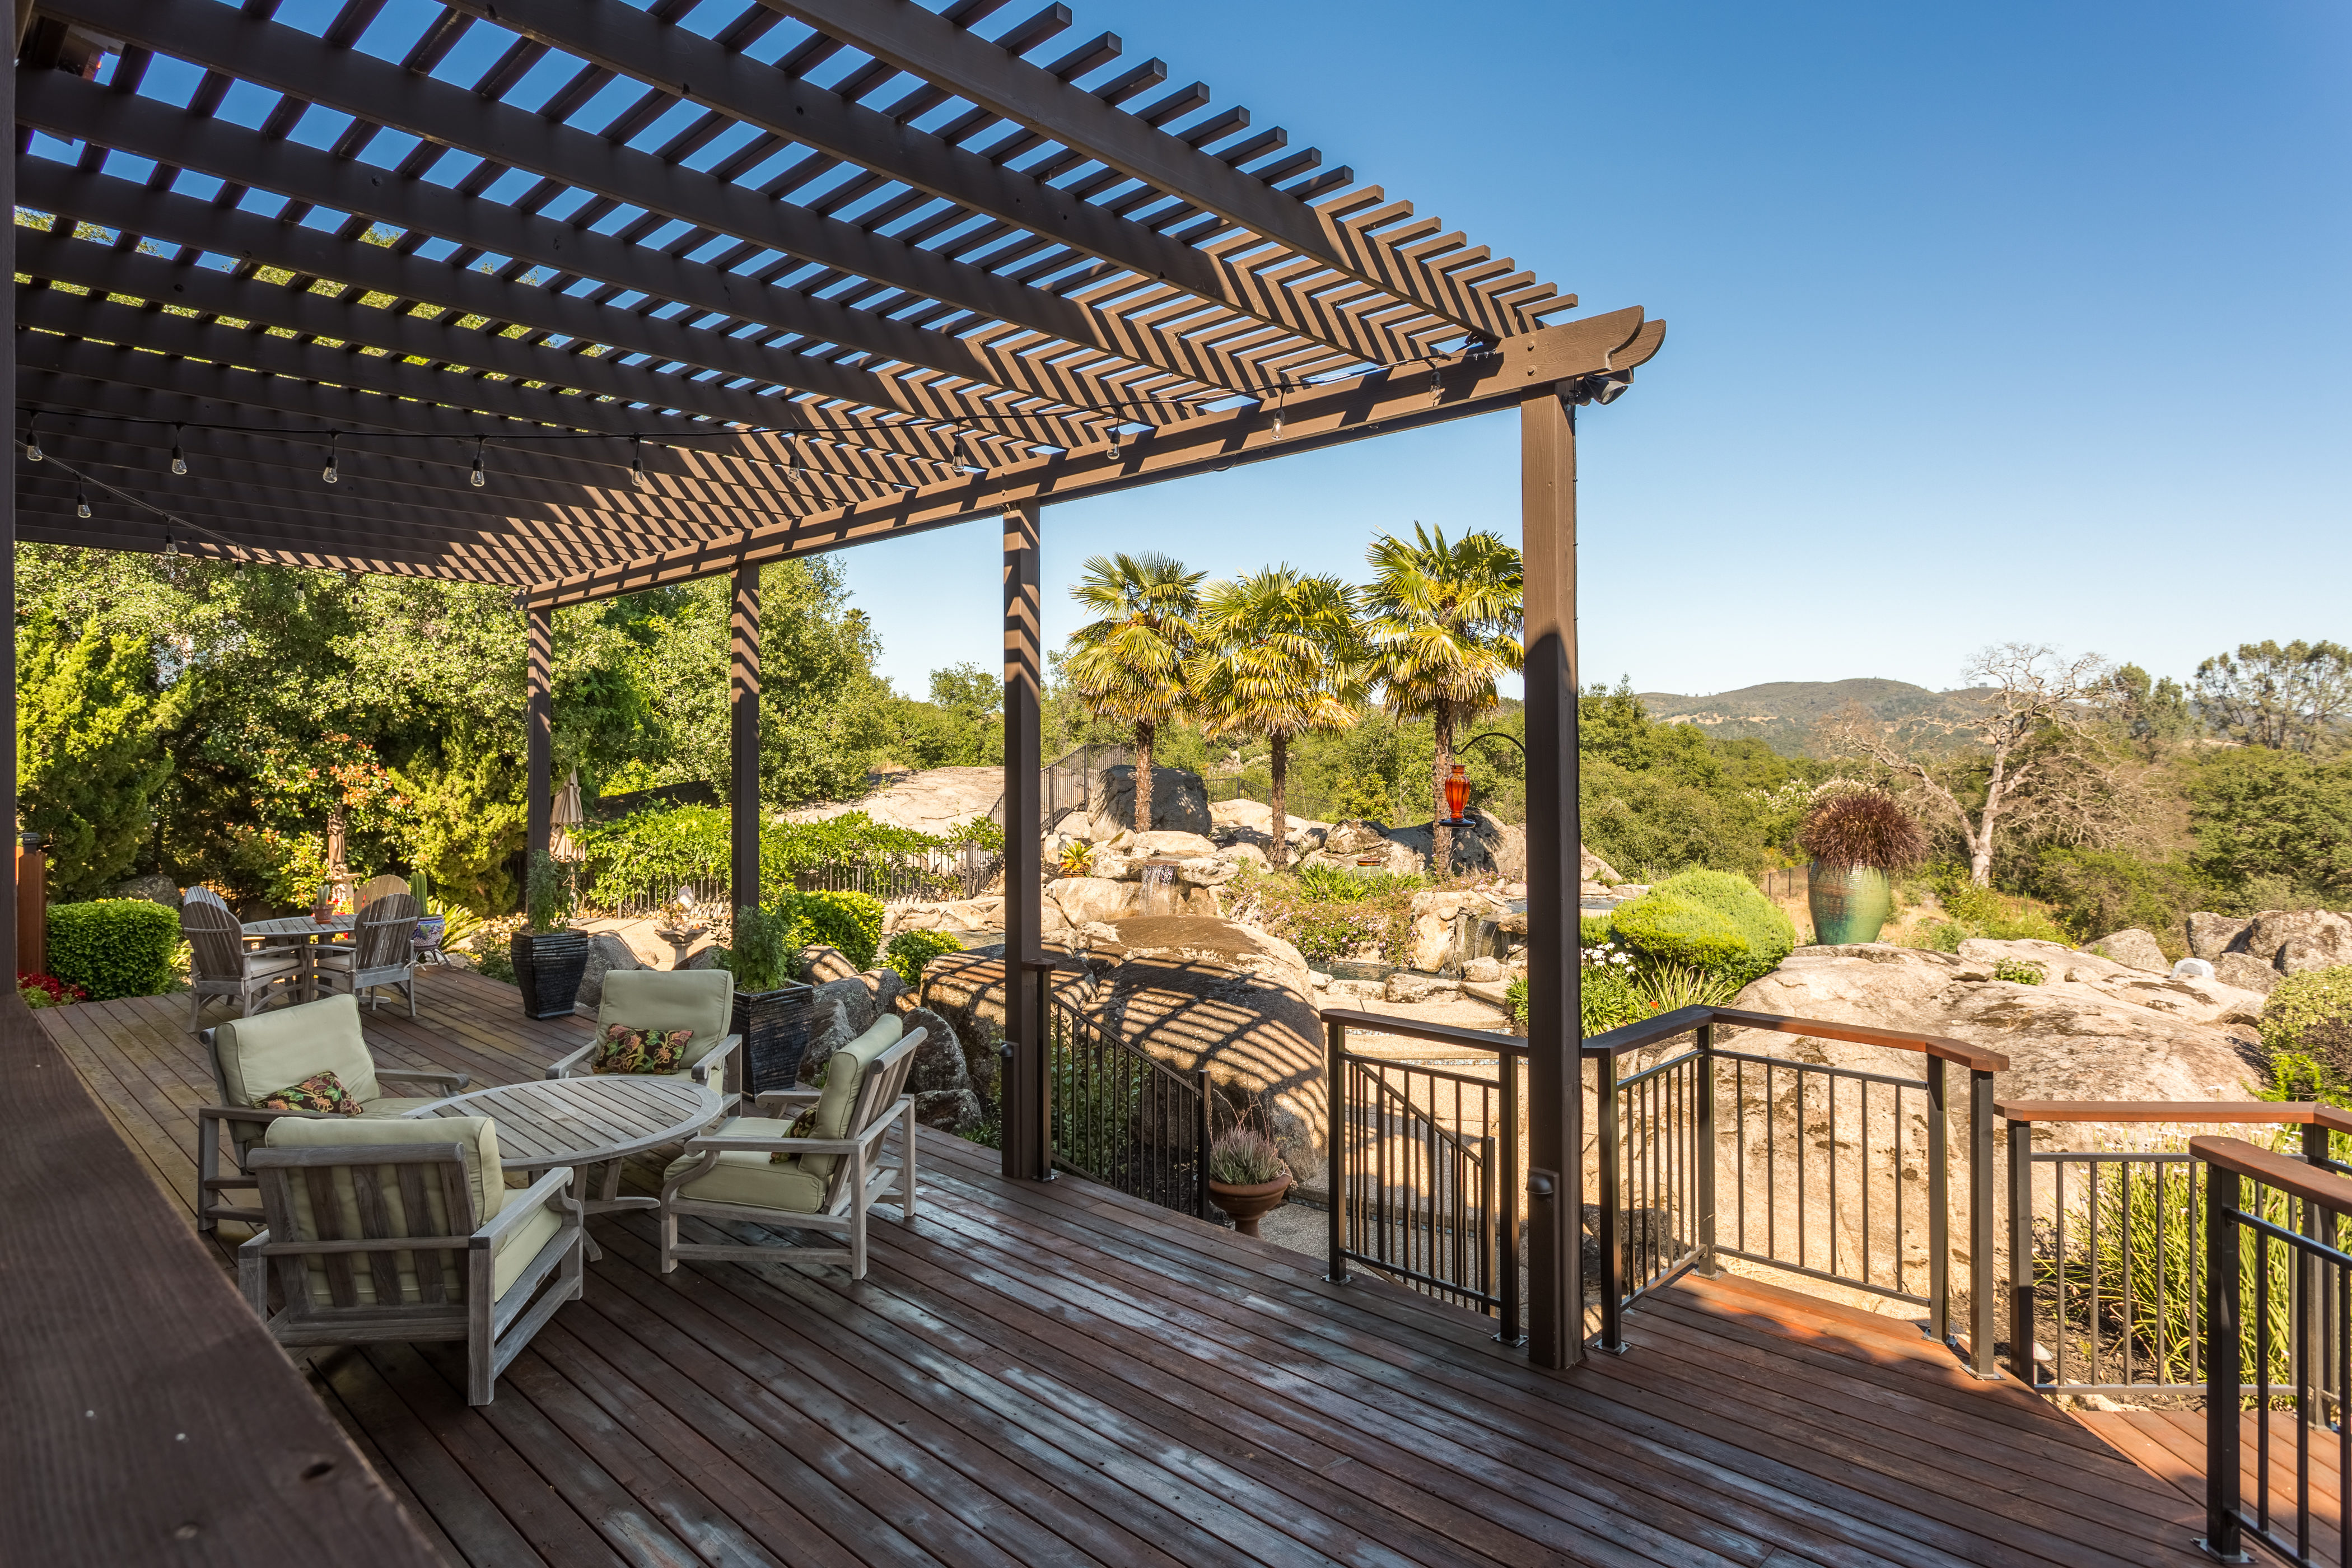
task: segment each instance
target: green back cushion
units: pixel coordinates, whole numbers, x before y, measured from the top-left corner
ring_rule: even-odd
[[[905,1026],[896,1016],[886,1016],[864,1033],[836,1050],[826,1065],[826,1073],[810,1136],[822,1139],[839,1139],[854,1131],[848,1125],[859,1089],[871,1064],[902,1037]],[[801,1169],[820,1179],[829,1178],[841,1156],[811,1152],[800,1155]]]
[[[229,1104],[242,1106],[257,1104],[262,1097],[325,1071],[334,1071],[345,1090],[364,1102],[380,1099],[382,1092],[362,1036],[357,1002],[348,993],[225,1023],[215,1030],[215,1050]]]
[[[689,1030],[695,1035],[682,1059],[689,1067],[730,1032],[734,979],[727,971],[712,969],[680,971],[609,971],[605,976],[598,1015],[599,1030],[617,1023],[635,1029]]]
[[[494,1121],[486,1117],[439,1117],[282,1118],[270,1123],[264,1146],[299,1148],[457,1143],[467,1147],[469,1173],[479,1224],[499,1213],[506,1194]],[[299,1213],[307,1202],[302,1181],[294,1181]],[[441,1234],[466,1234],[475,1227],[459,1224]],[[436,1200],[435,1223],[449,1224],[447,1216],[441,1215]],[[423,1233],[435,1233],[411,1219],[410,1227]],[[339,1191],[348,1187],[348,1180],[339,1177]]]

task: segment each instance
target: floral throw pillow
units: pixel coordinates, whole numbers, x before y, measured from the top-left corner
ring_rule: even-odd
[[[614,1024],[604,1026],[599,1035],[590,1070],[596,1074],[666,1074],[681,1070],[687,1047],[694,1036],[691,1030],[656,1030]]]
[[[299,1110],[344,1115],[361,1115],[363,1111],[362,1104],[341,1081],[331,1069],[312,1076],[297,1084],[272,1092],[257,1102],[258,1108],[283,1110]]]
[[[814,1136],[817,1116],[816,1107],[812,1106],[795,1118],[786,1131],[785,1136],[792,1138],[806,1138]],[[773,1152],[769,1157],[772,1163],[786,1163],[798,1158],[798,1152]]]

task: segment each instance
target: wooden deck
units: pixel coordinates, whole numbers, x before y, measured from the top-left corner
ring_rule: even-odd
[[[1689,1282],[1629,1316],[1630,1352],[1554,1376],[1493,1344],[1489,1321],[1379,1283],[1325,1284],[1319,1260],[1244,1239],[1078,1181],[1007,1184],[992,1152],[938,1136],[924,1144],[922,1212],[912,1226],[880,1221],[872,1276],[854,1286],[838,1268],[691,1265],[662,1277],[641,1214],[595,1220],[605,1258],[479,1411],[466,1406],[455,1346],[324,1352],[310,1361],[318,1394],[454,1564],[2193,1564],[2200,1516],[2184,1492],[2015,1384],[1976,1384],[1906,1325],[1738,1281]],[[208,1081],[180,998],[58,1009],[40,1019],[184,1209],[194,1187],[194,1108]],[[423,979],[418,1022],[383,1013],[366,1026],[383,1057],[472,1069],[478,1083],[523,1078],[586,1035],[584,1023],[528,1024],[510,988],[443,971]]]

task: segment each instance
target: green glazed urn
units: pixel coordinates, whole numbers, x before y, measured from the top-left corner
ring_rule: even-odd
[[[1832,866],[1815,859],[1811,865],[1808,899],[1817,945],[1837,945],[1876,941],[1893,909],[1891,880],[1885,872],[1867,866]]]

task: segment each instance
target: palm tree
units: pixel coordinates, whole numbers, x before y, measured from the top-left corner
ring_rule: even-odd
[[[1233,581],[1213,583],[1202,596],[1199,633],[1202,646],[1187,671],[1196,710],[1212,737],[1241,731],[1265,735],[1271,743],[1272,865],[1278,870],[1287,863],[1286,788],[1288,742],[1297,733],[1342,730],[1354,723],[1369,684],[1355,616],[1354,590],[1331,575],[1305,575],[1285,564]]]
[[[1429,715],[1433,722],[1435,751],[1433,773],[1433,867],[1440,876],[1452,869],[1452,831],[1444,826],[1444,783],[1452,769],[1454,728],[1496,707],[1497,677],[1522,665],[1523,565],[1518,552],[1493,532],[1474,531],[1450,545],[1442,531],[1432,532],[1416,521],[1414,541],[1381,535],[1367,552],[1374,580],[1364,593],[1373,677],[1382,687],[1384,704],[1393,717]]]
[[[1071,596],[1097,617],[1073,634],[1065,672],[1090,713],[1133,725],[1136,752],[1135,832],[1150,831],[1153,785],[1152,743],[1158,727],[1177,718],[1188,706],[1183,666],[1192,653],[1202,573],[1187,574],[1180,563],[1155,552],[1088,558]]]

